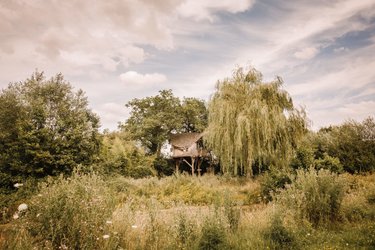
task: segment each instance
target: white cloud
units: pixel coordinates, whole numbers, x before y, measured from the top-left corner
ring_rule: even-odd
[[[118,123],[118,122],[122,122],[126,120],[129,116],[129,109],[124,106],[126,105],[112,102],[108,102],[110,103],[105,103],[94,109],[94,112],[98,114],[101,118],[101,123],[103,128],[110,128],[111,130],[115,130]]]
[[[165,82],[168,78],[164,75],[159,73],[145,74],[141,74],[134,71],[129,71],[120,75],[120,79],[126,84],[132,85],[147,84],[159,84]]]
[[[313,47],[306,47],[308,48],[304,48],[294,53],[294,56],[298,59],[307,60],[311,59],[317,55],[319,51],[319,50]]]
[[[375,7],[373,0],[298,1],[293,2],[242,0],[237,1],[193,0],[113,0],[92,2],[79,0],[53,1],[27,0],[0,1],[0,83],[2,88],[11,81],[25,80],[35,68],[45,71],[48,76],[61,71],[68,80],[87,91],[90,101],[102,118],[103,125],[118,121],[121,114],[114,111],[119,102],[154,94],[161,87],[156,84],[164,83],[163,87],[171,88],[178,96],[195,96],[205,98],[212,94],[216,80],[229,76],[235,65],[245,65],[250,62],[268,78],[279,75],[285,79],[287,89],[299,102],[306,104],[314,121],[333,122],[341,119],[331,114],[333,110],[339,113],[338,107],[349,107],[351,103],[360,103],[361,98],[368,98],[375,75],[373,57],[374,46],[360,45],[362,49],[336,41],[344,39],[346,35],[368,30],[374,25]],[[219,15],[224,12],[233,14],[243,13],[237,16]],[[165,73],[142,74],[136,72],[161,72]],[[375,36],[365,42],[375,42]],[[119,85],[119,77],[125,84]],[[325,53],[333,48],[333,53]],[[361,106],[352,106],[353,110]]]
[[[229,0],[223,0],[219,1],[215,0],[202,0],[198,1],[194,0],[186,0],[177,8],[178,12],[181,16],[186,17],[192,18],[198,21],[203,20],[208,20],[212,22],[214,18],[214,14],[219,11],[226,11],[231,13],[235,13],[242,12],[247,10],[254,4],[255,0],[239,0],[235,1]]]
[[[350,50],[348,48],[344,47],[338,47],[340,48],[335,48],[334,51],[336,53],[347,52]]]
[[[350,119],[353,119],[357,121],[362,121],[368,117],[372,115],[374,118],[375,101],[364,101],[357,103],[350,103],[344,104],[335,108],[329,108],[318,110],[313,111],[308,113],[313,122],[313,129],[317,130],[322,127],[328,126],[334,124],[340,124]]]

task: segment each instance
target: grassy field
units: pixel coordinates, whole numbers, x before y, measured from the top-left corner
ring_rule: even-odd
[[[222,176],[207,175],[200,177],[181,175],[162,178],[133,179],[121,177],[102,177],[94,173],[86,174],[75,172],[71,178],[50,179],[39,185],[34,194],[15,201],[14,205],[3,216],[3,223],[0,227],[0,249],[375,249],[375,174],[364,176],[346,174],[338,176],[325,172],[309,171],[298,173],[292,184],[282,191],[273,194],[273,201],[267,203],[261,194],[262,176],[255,179],[234,178]],[[21,193],[33,188],[31,184],[20,187],[17,192]],[[18,211],[20,203],[28,204],[26,210]]]

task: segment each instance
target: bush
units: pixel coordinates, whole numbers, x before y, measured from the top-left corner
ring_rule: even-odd
[[[21,182],[19,182],[23,185],[17,188],[12,186],[13,190],[8,188],[0,189],[0,211],[1,215],[0,219],[0,223],[4,223],[8,222],[11,217],[17,209],[18,204],[25,202],[33,196],[38,190],[38,179],[37,179],[31,177]],[[11,183],[13,185],[16,183]]]
[[[275,196],[277,202],[286,207],[293,210],[300,219],[307,219],[314,226],[323,225],[327,225],[339,219],[340,215],[341,204],[344,196],[344,185],[337,175],[327,170],[322,169],[318,171],[312,168],[308,170],[297,170],[297,174],[296,178],[287,188]]]
[[[221,221],[218,218],[214,217],[208,217],[204,222],[202,227],[201,236],[199,243],[199,249],[206,250],[210,250],[221,249],[225,248],[226,240],[226,233],[225,228]]]
[[[343,167],[340,161],[337,157],[332,157],[327,154],[327,153],[323,153],[323,158],[320,158],[314,161],[315,167],[317,169],[326,169],[336,173],[342,173],[343,171]]]
[[[262,198],[266,201],[271,201],[272,199],[272,194],[285,187],[286,185],[291,183],[290,174],[284,169],[280,169],[271,166],[270,170],[263,175],[260,179],[261,194]]]
[[[146,177],[155,176],[154,170],[149,167],[139,166],[137,167],[131,168],[126,171],[126,175],[136,179],[144,178]]]
[[[106,221],[111,218],[111,213],[114,206],[112,194],[106,186],[105,182],[98,176],[94,173],[88,174],[81,174],[76,170],[71,178],[65,179],[61,176],[55,181],[51,180],[44,183],[40,186],[41,193],[30,199],[29,210],[24,216],[20,218],[21,226],[26,227],[31,236],[37,240],[38,246],[42,248],[50,245],[55,249],[59,248],[80,249],[97,249],[109,244],[108,242],[115,243],[113,238],[108,239],[103,235],[109,235],[109,229]]]
[[[271,221],[269,227],[265,229],[264,233],[263,233],[265,240],[266,240],[270,241],[272,248],[277,249],[294,249],[296,248],[294,236],[289,232],[283,224],[283,222],[280,214],[275,214],[271,219]]]
[[[176,230],[175,230],[177,235],[176,240],[178,243],[178,247],[182,248],[186,247],[186,249],[190,249],[195,237],[196,237],[196,232],[195,234],[196,227],[185,212],[179,212],[176,217]]]
[[[225,193],[224,202],[224,213],[228,222],[230,228],[232,232],[238,231],[237,230],[239,225],[241,212],[239,206],[237,206],[236,202],[235,202],[229,197],[229,193]]]
[[[300,169],[298,168],[306,169],[310,168],[314,163],[314,152],[312,148],[308,147],[301,147],[297,149],[295,157],[292,159],[291,163],[291,167],[294,169]]]

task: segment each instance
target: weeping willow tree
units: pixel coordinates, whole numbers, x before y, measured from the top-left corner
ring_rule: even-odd
[[[262,74],[253,68],[246,70],[238,68],[231,77],[218,82],[216,90],[209,103],[209,122],[205,141],[220,161],[222,172],[237,175],[253,176],[253,167],[255,163],[259,167],[272,164],[286,166],[299,140],[307,130],[307,124],[304,110],[295,110],[291,97],[282,87],[283,81],[278,76],[274,81],[267,83],[262,83]]]

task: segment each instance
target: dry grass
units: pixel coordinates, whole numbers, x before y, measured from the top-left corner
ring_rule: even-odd
[[[375,175],[365,176],[342,175],[348,186],[343,202],[342,215],[343,220],[333,228],[313,228],[308,222],[295,219],[292,211],[270,203],[266,204],[259,200],[259,181],[212,176],[193,177],[184,175],[164,178],[132,179],[121,177],[104,181],[94,176],[89,178],[78,175],[69,181],[44,186],[43,197],[37,196],[31,198],[30,209],[21,219],[13,220],[9,225],[0,227],[0,249],[41,248],[52,248],[50,239],[35,233],[39,230],[38,225],[48,225],[49,216],[38,216],[36,209],[43,208],[44,211],[52,211],[49,207],[53,208],[56,214],[66,215],[65,207],[55,207],[47,201],[54,201],[57,193],[62,197],[69,195],[70,199],[77,202],[84,197],[90,201],[91,195],[100,196],[102,191],[110,197],[109,204],[101,207],[106,208],[105,215],[95,220],[96,230],[91,231],[97,235],[95,247],[101,249],[198,249],[209,244],[216,237],[222,237],[222,241],[212,243],[211,247],[230,249],[278,249],[285,246],[284,238],[290,241],[294,248],[311,249],[342,249],[349,243],[351,247],[370,248],[375,244],[369,234],[375,231],[375,212],[375,206],[369,200],[373,191]],[[76,230],[84,227],[83,222],[73,220],[66,224],[66,230]],[[87,245],[92,238],[89,231],[82,231],[79,236],[81,241]],[[84,208],[81,213],[93,214],[94,208],[83,204]],[[65,222],[54,216],[56,226]],[[238,211],[238,225],[234,227],[237,218],[236,211]],[[99,182],[101,186],[96,188],[95,184]],[[353,211],[357,211],[356,218]],[[85,218],[85,214],[78,217]],[[102,237],[108,234],[108,238]]]

